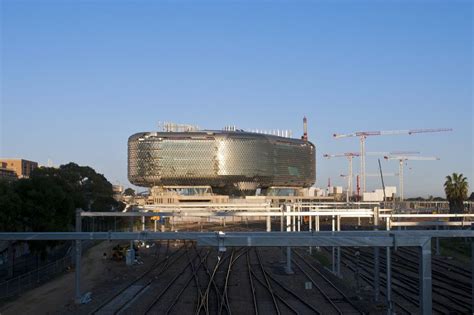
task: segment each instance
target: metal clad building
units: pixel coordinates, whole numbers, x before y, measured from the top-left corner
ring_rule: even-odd
[[[149,187],[165,185],[180,185],[184,186],[201,185],[209,185],[216,189],[230,187],[243,188],[264,188],[277,186],[294,187],[308,187],[313,185],[315,181],[315,146],[309,141],[262,134],[237,131],[199,131],[195,132],[145,132],[132,135],[128,141],[128,177],[130,182],[139,186]]]

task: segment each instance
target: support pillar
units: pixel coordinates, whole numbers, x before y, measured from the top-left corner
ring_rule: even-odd
[[[320,230],[320,223],[319,216],[316,216],[315,219],[315,229],[318,233]],[[320,251],[320,247],[318,246],[316,247],[317,251]]]
[[[292,226],[293,224],[292,230],[293,232],[296,231],[296,216],[292,216],[291,219],[293,223]],[[293,212],[293,210],[291,206],[289,206],[290,208],[290,212]]]
[[[297,224],[298,232],[302,231],[301,230],[301,217],[302,216],[298,215],[297,220]]]
[[[291,266],[291,247],[286,247],[286,263],[285,272],[288,274],[293,274],[293,272]],[[292,229],[292,218],[290,215],[287,215],[287,230],[289,233]],[[287,204],[286,209],[288,214],[290,213],[291,207],[288,205]],[[293,231],[294,229],[294,220],[293,221]],[[294,215],[293,218],[294,219]]]
[[[375,302],[379,302],[380,298],[380,269],[379,254],[380,250],[379,247],[374,247],[374,286],[373,284],[374,290],[374,300]],[[378,230],[379,218],[379,208],[375,206],[374,211],[374,230],[376,231]]]
[[[134,248],[134,241],[132,240],[130,240],[130,248],[128,254],[131,257],[135,257]],[[130,231],[133,232],[134,230],[134,217],[130,217]],[[133,265],[133,260],[135,259],[128,259],[130,260],[126,260],[128,266],[129,265]]]
[[[146,227],[146,225],[145,222],[146,224],[145,217],[145,216],[142,216],[142,231],[145,231]]]
[[[82,296],[81,291],[81,267],[82,245],[81,240],[76,240],[75,243],[75,303],[80,305]],[[76,219],[75,224],[76,232],[82,232],[82,219],[81,215],[82,209],[76,209]]]
[[[293,274],[294,273],[291,266],[291,247],[287,247],[286,250],[286,262],[285,273],[289,274]]]
[[[312,223],[313,217],[311,216],[307,217],[309,218],[308,222],[309,220],[309,231],[312,232]]]
[[[339,277],[341,277],[341,247],[337,247],[336,249],[337,253],[336,268],[336,275]],[[340,216],[337,216],[337,231],[340,231],[341,224],[340,223]]]
[[[309,230],[309,232],[312,232],[312,222],[313,218],[312,216],[308,216]],[[309,252],[311,256],[312,253],[312,246],[309,246]]]
[[[392,293],[392,289],[391,262],[391,247],[386,247],[386,287],[387,309],[387,314],[390,315],[393,313]],[[390,232],[391,226],[391,218],[387,216],[386,221],[386,230]]]
[[[267,232],[271,232],[271,218],[272,217],[268,216],[266,218],[266,230]]]
[[[439,256],[440,254],[440,242],[438,237],[436,237],[435,240],[435,255]],[[440,229],[439,228],[439,226],[436,226],[436,230]]]
[[[287,220],[286,231],[289,232],[292,230],[292,219],[290,215],[290,206],[287,205],[286,208],[286,214],[287,212],[286,218]]]
[[[473,313],[474,315],[474,241],[472,238],[471,240],[471,313]],[[474,224],[472,224],[470,229],[474,229]]]
[[[432,283],[431,260],[431,240],[427,239],[423,244],[420,249],[421,253],[420,258],[420,265],[419,269],[420,283],[420,302],[419,300],[420,308],[420,314],[427,315],[432,313]]]
[[[157,220],[154,220],[154,232],[157,232]]]
[[[284,206],[283,204],[280,208],[281,212],[280,221],[280,231],[283,232],[284,230]]]
[[[331,248],[332,252],[332,273],[335,274],[336,272],[336,256],[335,258],[336,252],[336,248],[334,246]],[[332,230],[334,233],[335,229],[335,218],[336,217],[332,216]]]
[[[391,267],[391,247],[386,247],[386,288],[387,308],[387,314],[390,315],[393,313],[392,292],[391,288],[392,284]]]
[[[379,247],[374,247],[374,300],[375,302],[379,302],[380,296],[380,269],[379,254],[380,250]]]

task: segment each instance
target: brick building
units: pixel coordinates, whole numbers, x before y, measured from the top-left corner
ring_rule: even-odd
[[[5,169],[14,171],[15,172],[17,177],[20,178],[28,178],[33,170],[39,167],[37,162],[21,159],[0,159],[0,163],[4,166],[6,162],[6,166]]]
[[[7,163],[5,162],[0,162],[0,179],[13,180],[17,179],[18,178],[15,171],[12,170],[7,168]]]

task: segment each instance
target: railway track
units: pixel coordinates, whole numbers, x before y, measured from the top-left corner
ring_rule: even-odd
[[[163,273],[168,265],[176,261],[181,257],[180,252],[181,247],[176,251],[170,253],[170,242],[167,240],[164,258],[160,260],[158,256],[156,261],[152,266],[139,276],[108,298],[90,313],[99,315],[104,314],[118,314],[130,304],[134,299],[147,290],[151,282],[150,277],[156,277]],[[162,245],[161,241],[158,246]]]
[[[432,263],[433,312],[443,314],[454,312],[461,314],[469,313],[471,311],[470,302],[470,278],[466,277],[467,271],[463,274],[456,274],[457,268],[450,269],[449,264],[440,262],[433,258]],[[394,300],[397,301],[395,306],[405,312],[410,313],[411,309],[420,307],[418,299],[419,294],[418,255],[410,250],[400,250],[392,254],[392,290],[394,294]],[[354,258],[355,249],[344,249],[342,252],[342,263],[355,272],[358,268],[361,278],[371,286],[373,281],[373,253],[369,250],[362,251],[358,260]],[[385,252],[381,250],[380,261],[380,275],[381,293],[385,296],[386,274],[386,261]],[[408,307],[410,304],[412,308]]]
[[[292,313],[299,313],[291,305],[286,302],[285,298],[276,292],[274,290],[265,272],[260,260],[259,260],[258,264],[261,275],[259,276],[256,274],[259,272],[252,267],[250,249],[247,253],[247,266],[252,285],[251,291],[253,292],[253,298],[255,309],[255,314],[260,314],[258,313],[266,314],[268,313],[281,314],[280,306],[279,302],[289,309]],[[259,295],[264,295],[271,300],[271,309],[266,309],[263,307],[270,307],[262,305]],[[254,286],[257,282],[260,286]]]
[[[160,282],[156,284],[156,288],[149,293],[150,298],[140,306],[135,306],[134,311],[145,314],[169,314],[177,304],[184,292],[198,272],[200,267],[208,261],[209,251],[204,255],[198,252],[191,254],[189,246],[184,248],[187,259],[176,264],[168,269],[166,277]]]
[[[142,307],[135,307],[133,312],[148,314],[164,314],[179,313],[183,305],[191,304],[195,305],[193,312],[195,314],[230,314],[232,313],[229,301],[228,286],[231,274],[232,266],[238,258],[243,255],[243,250],[232,250],[229,255],[226,253],[222,254],[210,249],[204,254],[193,246],[185,248],[187,259],[187,263],[167,271],[174,276],[166,280],[164,287],[160,285],[160,290],[147,305],[146,308]],[[225,270],[225,276],[223,280],[218,279],[218,274]],[[192,283],[194,283],[196,290],[192,293]],[[190,313],[191,305],[186,309],[186,313]],[[194,296],[194,298],[188,298]]]
[[[275,258],[279,258],[279,253],[270,249],[246,248],[234,248],[221,253],[211,248],[197,248],[193,242],[182,242],[179,247],[172,247],[169,241],[160,245],[160,253],[155,263],[142,274],[112,295],[94,310],[90,314],[213,314],[304,314],[361,314],[358,308],[332,283],[321,274],[304,256],[297,253],[293,261],[299,271],[293,276],[282,275],[274,265]],[[303,289],[305,281],[311,281],[315,289],[307,292]]]
[[[327,277],[312,264],[301,254],[298,251],[294,250],[293,251],[298,259],[292,258],[292,263],[301,271],[317,290],[337,314],[362,314],[357,305],[348,297]],[[320,286],[323,284],[328,284],[323,287]]]

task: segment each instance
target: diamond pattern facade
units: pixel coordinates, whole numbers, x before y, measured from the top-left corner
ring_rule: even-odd
[[[241,187],[243,183],[255,183],[256,187],[265,188],[275,186],[308,187],[314,184],[316,175],[315,154],[315,147],[312,143],[302,140],[285,138],[269,135],[241,132],[223,131],[181,132],[148,132],[135,134],[130,137],[128,143],[128,176],[131,183],[140,186],[149,187],[165,185],[180,185],[184,186],[201,185],[209,185],[214,188]]]

